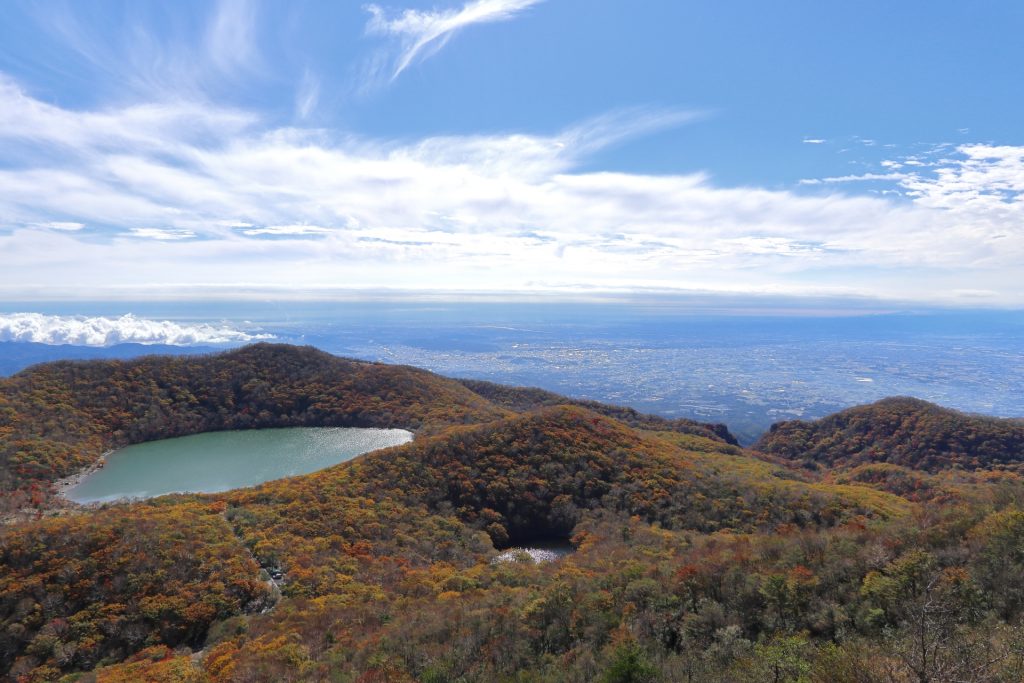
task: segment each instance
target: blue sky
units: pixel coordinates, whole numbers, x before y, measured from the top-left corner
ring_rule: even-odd
[[[604,292],[711,293],[888,300],[964,306],[1024,306],[1024,140],[1021,132],[1024,5],[1018,2],[732,2],[523,0],[380,4],[225,0],[193,3],[0,3],[0,298],[355,296],[362,290],[575,296]]]

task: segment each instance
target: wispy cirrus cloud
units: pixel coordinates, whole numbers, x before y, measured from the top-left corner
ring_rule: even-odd
[[[305,289],[382,287],[557,292],[569,288],[656,289],[891,297],[954,301],[986,291],[989,302],[1024,304],[1019,286],[1019,264],[1024,262],[1024,148],[971,145],[945,151],[878,181],[903,191],[904,199],[840,193],[838,180],[812,188],[815,193],[720,185],[704,174],[664,175],[582,170],[595,152],[634,136],[694,119],[692,111],[630,109],[584,121],[551,134],[521,133],[432,137],[409,141],[333,136],[329,131],[271,127],[248,112],[179,102],[79,112],[40,102],[6,79],[0,104],[0,255],[0,288],[9,298],[29,292],[175,291],[175,287]],[[22,144],[51,152],[35,156],[17,153]],[[52,229],[53,222],[82,224],[78,230]]]
[[[127,94],[158,100],[201,99],[211,93],[224,91],[244,80],[263,81],[275,66],[264,59],[260,48],[261,7],[253,0],[215,0],[202,6],[205,13],[197,27],[164,21],[161,11],[168,8],[140,3],[126,3],[112,26],[110,16],[101,11],[87,12],[73,3],[53,3],[46,5],[27,6],[26,13],[55,43],[46,47],[46,68],[58,73],[76,73],[85,69],[94,76],[99,86],[98,93],[123,101]],[[117,39],[111,39],[112,28]]]
[[[393,81],[411,65],[429,58],[441,50],[457,32],[472,25],[506,21],[544,0],[472,0],[459,9],[424,11],[408,9],[394,15],[390,14],[379,5],[373,4],[365,6],[371,17],[365,29],[368,34],[394,38],[398,43],[389,62],[390,73],[389,80]]]
[[[260,227],[249,227],[242,229],[242,233],[249,236],[259,236],[263,235],[272,236],[309,236],[330,234],[336,230],[319,226],[303,225],[276,225]]]
[[[295,109],[297,117],[301,120],[307,119],[312,113],[318,104],[320,96],[320,81],[317,77],[308,67],[304,72],[297,89],[295,101]]]
[[[36,227],[62,231],[77,231],[85,228],[85,224],[77,222],[65,221],[48,221],[50,222],[39,223]]]
[[[170,241],[188,239],[195,237],[195,233],[189,230],[154,228],[131,228],[127,234],[132,237],[162,241]]]
[[[156,153],[167,154],[188,153],[203,141],[239,133],[256,122],[257,117],[251,113],[225,107],[211,107],[199,101],[181,100],[133,105],[125,107],[82,112],[65,109],[32,97],[8,76],[0,72],[0,133],[8,143],[3,155],[7,160],[23,158],[26,163],[37,163],[49,153],[64,156],[87,152],[106,153],[129,150],[145,155]]]
[[[115,318],[107,317],[58,316],[35,313],[0,314],[0,341],[30,342],[55,345],[64,344],[101,347],[124,343],[157,344],[184,346],[241,343],[274,338],[271,334],[251,333],[225,326],[219,326],[202,323],[179,323],[141,318],[129,314]]]
[[[907,174],[903,173],[889,172],[891,173],[874,173],[852,174],[841,176],[832,176],[821,178],[814,178],[802,179],[798,182],[802,185],[831,185],[856,182],[877,181],[898,181],[907,178]]]
[[[216,4],[205,35],[205,48],[209,61],[221,71],[229,74],[236,73],[240,70],[251,70],[257,67],[261,61],[257,45],[257,10],[250,0],[219,0]]]

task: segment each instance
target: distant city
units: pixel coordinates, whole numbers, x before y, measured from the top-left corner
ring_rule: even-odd
[[[384,328],[365,342],[347,341],[359,332],[347,331],[332,346],[334,351],[361,358],[419,366],[444,374],[541,387],[573,396],[622,404],[666,416],[725,422],[742,441],[749,444],[775,421],[819,417],[839,409],[893,395],[910,395],[963,410],[1001,416],[1024,416],[1024,337],[997,316],[942,316],[928,317],[878,316],[851,318],[677,318],[661,315],[638,315],[630,320],[578,320],[573,323],[545,323],[542,319],[521,327],[489,325],[444,328],[423,337]]]
[[[129,311],[141,317],[231,324],[255,332],[273,334],[277,341],[313,345],[338,355],[422,367],[444,375],[539,387],[576,397],[611,402],[670,417],[685,417],[725,423],[745,443],[750,443],[777,420],[811,418],[891,395],[910,395],[966,411],[1002,416],[1024,416],[1024,312],[937,312],[837,317],[802,315],[762,317],[676,313],[671,310],[620,305],[376,304],[244,304],[204,305],[201,310],[184,304],[106,304],[62,312],[110,315]],[[24,344],[0,344],[0,368],[10,373],[33,362],[59,357],[136,355],[149,351],[165,352],[169,347],[124,346],[105,349],[33,345],[34,353],[26,355]]]

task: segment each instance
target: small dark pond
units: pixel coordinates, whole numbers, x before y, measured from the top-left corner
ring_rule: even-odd
[[[518,546],[504,549],[491,561],[495,563],[526,561],[531,560],[535,563],[540,563],[556,561],[574,552],[575,548],[568,539],[551,539],[547,540],[537,540]]]

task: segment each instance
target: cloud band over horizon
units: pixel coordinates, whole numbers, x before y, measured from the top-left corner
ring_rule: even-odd
[[[202,323],[179,323],[141,318],[128,314],[115,318],[108,317],[60,316],[35,313],[0,314],[0,342],[29,342],[53,345],[65,344],[83,346],[103,347],[127,343],[151,345],[191,346],[233,344],[272,339],[274,335],[249,333],[226,326],[218,326]]]

